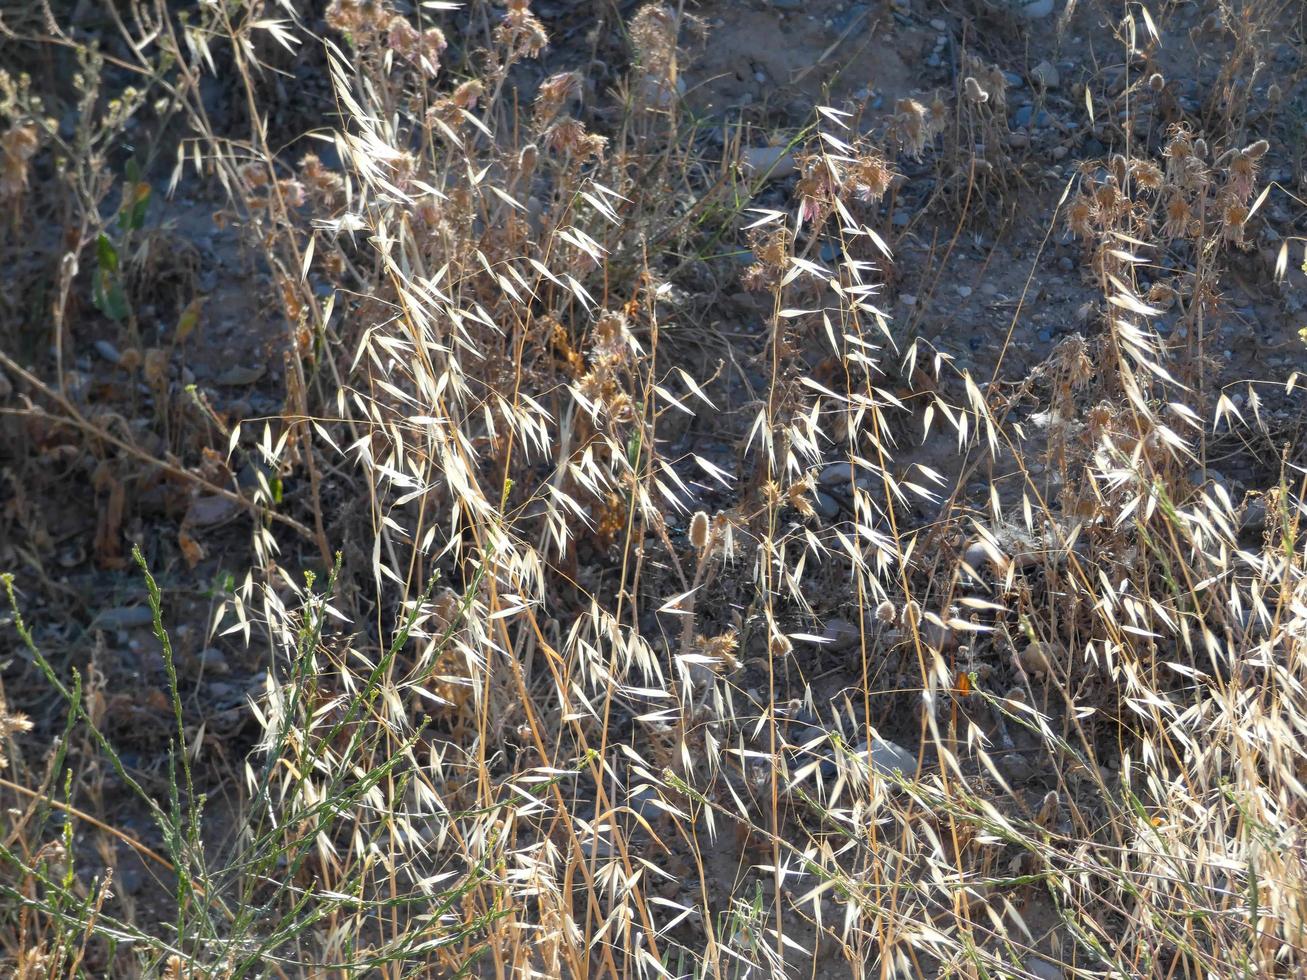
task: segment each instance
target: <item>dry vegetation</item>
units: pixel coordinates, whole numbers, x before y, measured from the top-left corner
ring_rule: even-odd
[[[1077,242],[1094,309],[1028,377],[976,376],[891,317],[899,194],[924,171],[955,242],[1046,179],[1009,130],[1004,72],[967,52],[955,91],[901,100],[877,115],[817,106],[806,128],[779,136],[771,164],[796,170],[785,208],[757,205],[767,174],[742,162],[738,136],[715,146],[684,106],[681,78],[708,30],[688,9],[643,5],[621,24],[603,3],[604,51],[626,57],[596,85],[597,51],[574,47],[576,70],[535,69],[551,39],[526,0],[497,5],[332,0],[322,21],[300,20],[293,4],[129,2],[101,10],[103,51],[53,9],[6,14],[7,51],[74,69],[77,112],[54,119],[38,71],[0,75],[6,254],[49,256],[36,286],[7,288],[0,339],[9,607],[0,738],[6,746],[0,828],[0,942],[10,976],[1292,977],[1307,967],[1307,563],[1302,442],[1260,410],[1257,392],[1295,393],[1296,377],[1269,378],[1232,398],[1210,342],[1230,259],[1257,234],[1268,121],[1293,80],[1265,78],[1261,46],[1287,13],[1272,0],[1210,7],[1232,56],[1198,113],[1177,112],[1151,59],[1172,8],[1101,8],[1128,76],[1119,93],[1083,96],[1085,124],[1116,127],[1112,152],[1071,166],[1041,227]],[[201,258],[149,209],[190,185],[222,189],[221,215],[265,289],[280,410],[234,417],[187,377],[188,350],[215,311],[200,300]],[[31,516],[60,479],[97,521],[89,557],[102,570],[148,583],[147,656],[160,661],[154,761],[126,757],[114,731],[145,717],[105,675],[103,631],[41,632],[42,619],[84,603],[55,574],[62,544]],[[186,659],[225,636],[263,662],[260,686],[231,711],[258,724],[256,739],[230,737],[193,702]],[[170,582],[208,566],[214,512],[251,541],[242,570],[204,600],[170,602]],[[1209,459],[1251,454],[1271,477],[1241,496],[1207,475]],[[112,326],[112,379],[75,366],[88,321]],[[278,86],[303,83],[307,63],[333,111],[304,124]],[[181,523],[158,538],[132,513],[154,494]],[[734,331],[712,312],[743,288],[756,312]],[[244,130],[211,119],[215,84],[234,94]],[[951,469],[903,460],[921,443],[945,444]],[[143,891],[119,887],[126,859],[146,869]],[[1302,244],[1284,240],[1280,273],[1299,262]],[[990,340],[1005,351],[1024,306]]]

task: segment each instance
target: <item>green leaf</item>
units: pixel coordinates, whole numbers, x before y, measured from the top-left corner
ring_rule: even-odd
[[[98,236],[96,244],[97,262],[101,272],[116,272],[119,267],[119,257],[116,249],[107,236],[102,233]]]
[[[118,225],[121,230],[137,230],[143,227],[152,191],[151,185],[144,182],[132,182],[124,185],[123,200],[118,217]]]
[[[102,269],[95,275],[92,298],[94,306],[114,321],[121,321],[128,316],[129,310],[125,294],[117,277]]]

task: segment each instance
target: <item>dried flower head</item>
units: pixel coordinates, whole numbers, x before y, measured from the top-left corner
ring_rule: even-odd
[[[37,127],[30,123],[14,123],[0,139],[0,200],[12,199],[22,194],[27,185],[30,159],[35,155],[39,144]]]
[[[529,10],[526,0],[512,0],[503,21],[498,25],[494,33],[495,40],[506,48],[504,61],[510,64],[524,57],[536,58],[548,44],[548,35],[539,19]]]
[[[1187,199],[1183,194],[1177,191],[1172,194],[1167,201],[1165,208],[1166,219],[1162,228],[1162,234],[1169,239],[1175,239],[1185,237],[1189,234],[1189,226],[1192,219],[1192,211]]]
[[[893,174],[886,160],[877,153],[869,153],[857,158],[847,172],[846,183],[854,194],[860,200],[874,204],[880,201],[889,190]]]
[[[460,83],[455,89],[450,98],[454,105],[461,109],[468,111],[475,109],[484,92],[484,86],[482,82],[474,78]]]
[[[1162,186],[1164,178],[1160,167],[1154,162],[1150,160],[1132,159],[1129,165],[1129,173],[1136,187],[1146,192],[1157,192]]]
[[[964,81],[965,98],[969,101],[978,105],[983,104],[989,101],[989,93],[985,90],[974,76],[967,76]]]
[[[675,71],[677,26],[675,12],[660,4],[650,3],[640,9],[630,23],[630,34],[637,61],[648,76],[661,80],[670,80]]]
[[[1148,77],[1147,86],[1153,93],[1159,93],[1163,91],[1166,84],[1164,76],[1159,73],[1154,73]]]
[[[1249,217],[1249,208],[1238,200],[1228,199],[1222,209],[1222,236],[1225,241],[1238,247],[1242,247],[1246,244],[1245,239],[1246,223]]]
[[[537,92],[533,111],[537,125],[544,125],[572,102],[580,97],[583,84],[582,77],[578,72],[570,71],[555,74],[542,82]]]
[[[1245,151],[1241,151],[1234,154],[1227,168],[1227,182],[1226,186],[1230,194],[1239,201],[1245,201],[1252,195],[1258,172],[1257,160]]]
[[[1094,236],[1093,222],[1095,211],[1093,200],[1082,193],[1073,200],[1067,210],[1067,229],[1072,235],[1086,241]]]
[[[692,518],[689,529],[689,539],[692,546],[702,554],[708,547],[710,526],[708,515],[703,511],[697,511]]]
[[[913,99],[901,99],[896,104],[896,113],[891,122],[891,129],[898,140],[905,154],[914,159],[920,159],[921,154],[935,134],[932,116],[926,106]]]
[[[875,619],[882,624],[893,624],[896,620],[897,616],[895,606],[887,599],[880,602],[877,606],[874,613]]]
[[[738,635],[733,629],[713,637],[697,636],[697,644],[704,655],[718,662],[721,667],[730,672],[740,667],[736,655],[738,648]]]

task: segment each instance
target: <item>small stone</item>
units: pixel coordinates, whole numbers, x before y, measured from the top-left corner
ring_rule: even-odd
[[[1021,15],[1029,19],[1042,19],[1047,17],[1053,12],[1055,5],[1055,0],[1032,0],[1032,2],[1021,4],[1017,10]]]
[[[947,23],[942,19],[937,18],[929,20],[929,24],[932,29],[938,32],[943,32],[947,30]]]
[[[120,353],[117,349],[111,342],[104,340],[96,340],[93,345],[96,352],[103,359],[109,363],[115,365],[119,364],[122,358]]]
[[[892,217],[892,223],[897,227],[905,227],[909,224],[910,216],[906,210],[897,210]]]
[[[213,495],[197,497],[190,502],[185,518],[185,523],[192,527],[208,527],[223,523],[235,515],[238,510],[238,504],[228,497]]]
[[[869,753],[867,742],[861,742],[854,751],[855,757],[865,762],[869,756],[871,765],[881,776],[888,777],[899,771],[907,778],[915,778],[918,772],[917,758],[915,754],[893,742],[874,734]],[[821,766],[823,778],[832,779],[837,775],[838,767],[835,759],[826,759]]]
[[[837,618],[828,621],[821,635],[823,641],[822,646],[826,649],[837,652],[848,650],[861,642],[861,633],[857,626],[850,623],[846,620]]]
[[[1051,148],[1050,153],[1051,158],[1056,161],[1060,161],[1066,157],[1068,153],[1068,148],[1064,145],[1059,144]]]
[[[1040,330],[1037,335],[1038,339],[1045,344],[1052,341],[1052,335],[1051,331],[1045,328]]]
[[[839,505],[832,497],[820,491],[815,494],[815,500],[814,505],[816,510],[820,517],[827,521],[833,521],[839,514]]]
[[[971,568],[974,573],[982,575],[991,569],[991,557],[988,549],[981,542],[973,542],[965,551],[963,557],[964,563]]]
[[[1034,641],[1026,645],[1018,654],[1019,661],[1023,669],[1029,673],[1040,675],[1051,673],[1055,663],[1065,659],[1065,652],[1059,644],[1042,641]]]
[[[1248,500],[1240,517],[1239,530],[1240,537],[1259,536],[1264,532],[1267,520],[1267,505],[1264,498],[1257,497]]]
[[[1027,972],[1037,980],[1064,980],[1065,973],[1056,965],[1039,957],[1029,957],[1024,964]]]
[[[1031,80],[1041,88],[1050,90],[1058,88],[1060,84],[1060,74],[1057,68],[1050,62],[1046,60],[1040,62],[1031,72]]]
[[[854,477],[853,469],[848,462],[836,462],[825,465],[818,475],[818,482],[825,487],[847,489],[848,484]]]
[[[914,294],[905,293],[900,296],[900,302],[903,306],[911,308],[916,306],[917,298]]]
[[[908,778],[915,777],[918,771],[917,758],[915,754],[891,741],[875,736],[872,741],[870,754],[873,767],[883,775],[888,775],[898,771]],[[860,755],[865,755],[866,749],[865,744],[860,749]]]
[[[137,606],[133,607],[119,607],[102,611],[94,620],[92,627],[108,630],[122,630],[136,628],[152,624],[153,616],[151,609],[147,606]]]
[[[742,154],[742,160],[745,170],[753,176],[761,176],[771,180],[780,179],[795,170],[795,162],[793,154],[783,146],[747,147]]]
[[[230,667],[224,654],[216,648],[209,647],[202,651],[199,658],[202,668],[208,672],[224,675],[230,673]]]
[[[1059,270],[1065,273],[1069,273],[1075,270],[1075,264],[1073,259],[1069,256],[1063,255],[1058,260],[1057,265]]]
[[[145,877],[140,869],[130,866],[122,869],[116,877],[114,882],[124,893],[134,895],[141,892],[145,883]]]
[[[965,299],[970,297],[973,291],[971,286],[959,285],[957,289],[959,296]]]
[[[1011,752],[1002,756],[999,760],[1000,765],[1010,782],[1023,783],[1029,781],[1035,774],[1034,768],[1022,753],[1016,752]]]
[[[207,692],[210,699],[216,703],[228,702],[235,698],[240,697],[243,692],[234,684],[221,681],[215,681],[207,684]]]

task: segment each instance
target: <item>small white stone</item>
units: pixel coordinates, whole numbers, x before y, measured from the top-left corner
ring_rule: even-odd
[[[970,286],[961,285],[956,288],[959,296],[965,299],[971,296],[973,291]]]

